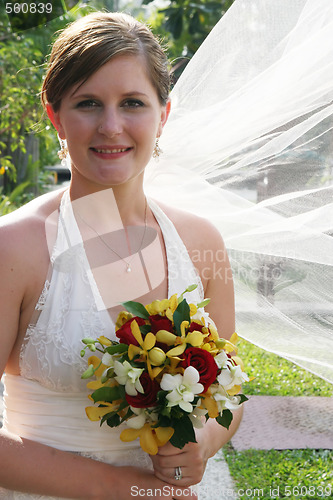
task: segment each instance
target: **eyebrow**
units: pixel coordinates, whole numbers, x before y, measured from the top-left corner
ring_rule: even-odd
[[[71,98],[80,99],[97,99],[99,98],[95,95],[93,94],[81,94],[75,95],[76,91],[74,91],[70,96]],[[147,94],[144,93],[139,91],[131,91],[121,95],[123,98],[137,96],[143,96],[148,97]]]

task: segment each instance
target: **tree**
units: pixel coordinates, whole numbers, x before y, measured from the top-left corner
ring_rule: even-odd
[[[176,77],[177,78],[206,37],[221,17],[232,4],[234,0],[204,0],[198,1],[194,0],[170,0],[169,6],[156,10],[158,11],[149,18],[155,33],[159,33],[166,40],[170,59],[173,61],[173,70]],[[143,4],[149,4],[153,0],[143,0]]]
[[[53,34],[75,18],[76,14],[72,12],[66,14],[51,21],[47,24],[22,31],[13,30],[5,11],[0,8],[0,170],[0,186],[4,194],[10,193],[16,185],[26,180],[30,176],[30,180],[37,182],[37,172],[41,166],[54,163],[56,159],[56,139],[55,135],[48,125],[43,125],[43,113],[39,98],[40,87],[45,69],[45,62]],[[35,179],[31,179],[33,170]]]

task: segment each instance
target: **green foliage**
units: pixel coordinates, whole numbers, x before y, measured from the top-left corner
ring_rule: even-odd
[[[182,414],[181,418],[179,418],[174,421],[174,425],[171,426],[174,428],[174,433],[170,439],[170,443],[174,446],[181,449],[188,443],[191,442],[196,443],[196,438],[192,423],[190,419],[186,414]]]
[[[332,397],[332,385],[318,377],[286,360],[278,356],[263,350],[254,345],[242,340],[238,343],[239,355],[243,360],[247,374],[256,378],[252,382],[242,384],[242,391],[246,395],[296,396],[317,396]]]
[[[140,303],[138,302],[133,301],[123,302],[122,305],[127,311],[131,313],[135,316],[145,319],[149,319],[149,314],[145,307]]]
[[[0,187],[0,216],[5,215],[19,208],[22,204],[22,199],[24,198],[24,194],[26,190],[30,185],[28,181],[17,186],[9,195],[4,195],[2,192],[4,188]]]
[[[75,18],[77,14],[70,12],[42,26],[19,32],[13,32],[6,14],[0,3],[0,138],[0,174],[5,170],[5,175],[0,175],[0,183],[4,195],[8,195],[22,179],[21,171],[26,168],[22,163],[22,159],[27,152],[27,138],[32,134],[39,139],[39,159],[38,170],[42,171],[44,165],[50,165],[57,161],[55,151],[56,135],[49,125],[42,127],[43,115],[42,109],[39,99],[40,88],[45,68],[46,59],[54,33]]]
[[[248,450],[241,452],[235,451],[229,443],[224,447],[223,451],[232,476],[236,484],[235,490],[244,493],[247,489],[250,496],[244,496],[245,499],[250,497],[279,499],[286,498],[297,499],[332,498],[333,464],[333,452],[329,450],[285,450],[281,451],[275,450]]]
[[[169,56],[172,61],[174,66],[173,71],[176,78],[178,77],[188,61],[196,51],[209,33],[222,16],[232,4],[234,0],[220,0],[216,1],[206,0],[199,1],[185,0],[171,0],[168,6],[160,9],[152,15],[149,21],[153,28],[154,32],[158,34],[166,40]],[[144,0],[143,4],[149,4],[152,0]]]

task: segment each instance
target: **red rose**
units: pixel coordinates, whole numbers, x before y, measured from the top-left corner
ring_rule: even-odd
[[[173,333],[173,329],[172,322],[166,317],[157,314],[149,317],[149,320],[151,324],[151,331],[154,335],[155,334],[160,330],[165,330]]]
[[[139,345],[132,333],[131,328],[131,324],[134,320],[139,324],[137,325],[141,326],[145,324],[145,320],[142,318],[138,317],[134,317],[129,320],[120,328],[116,331],[116,335],[119,339],[120,343],[126,344],[128,345],[132,344],[137,346]]]
[[[160,389],[160,387],[156,380],[152,380],[147,372],[143,372],[140,377],[140,381],[144,391],[144,393],[138,392],[136,396],[131,396],[127,394],[125,396],[127,401],[131,406],[139,408],[144,408],[154,406],[157,404],[157,394]]]
[[[213,356],[206,350],[195,347],[188,347],[185,351],[182,357],[183,359],[181,365],[184,369],[189,366],[193,366],[199,372],[200,378],[199,382],[204,386],[204,392],[206,392],[210,385],[215,381],[218,371],[218,367],[215,361]]]
[[[204,325],[197,323],[195,321],[190,323],[188,330],[189,332],[196,331],[202,332],[202,330],[204,327]]]

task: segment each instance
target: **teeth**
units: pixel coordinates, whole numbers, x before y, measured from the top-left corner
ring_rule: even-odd
[[[126,148],[122,148],[120,149],[94,149],[99,153],[103,153],[107,154],[118,153],[124,152],[128,149]]]

